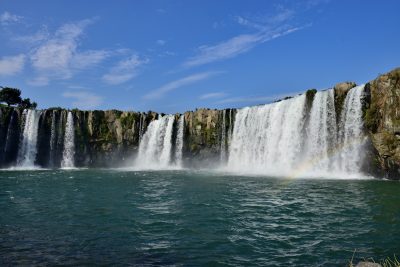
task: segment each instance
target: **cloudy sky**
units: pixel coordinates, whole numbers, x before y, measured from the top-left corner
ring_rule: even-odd
[[[40,108],[59,106],[70,108],[95,109],[152,110],[169,113],[181,112],[199,107],[219,108],[240,107],[264,103],[311,88],[325,89],[337,82],[351,80],[362,83],[374,78],[379,74],[400,66],[400,15],[400,1],[344,1],[339,0],[267,1],[204,0],[200,1],[130,1],[126,0],[106,1],[0,0],[0,85],[21,88],[24,97],[29,97],[38,102]]]

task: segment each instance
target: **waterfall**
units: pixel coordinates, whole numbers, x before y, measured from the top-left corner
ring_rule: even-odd
[[[362,95],[364,86],[357,86],[349,91],[345,99],[338,128],[336,124],[335,102],[333,89],[317,92],[314,97],[309,115],[305,114],[306,101],[305,94],[286,100],[271,104],[240,109],[236,114],[232,137],[229,149],[229,157],[226,169],[230,171],[271,175],[282,175],[297,176],[302,175],[323,176],[348,175],[359,174],[363,158],[362,147],[365,137],[363,133],[362,106]]]
[[[160,162],[167,165],[169,164],[171,159],[172,143],[172,135],[174,120],[174,116],[170,115],[166,117],[168,117],[166,126],[165,131],[165,135],[163,139],[163,143],[160,158]]]
[[[222,112],[222,120],[221,133],[221,137],[220,154],[220,159],[221,163],[225,163],[226,159],[226,111],[225,108]]]
[[[336,117],[334,101],[334,90],[330,88],[330,90],[318,92],[315,94],[313,103],[310,114],[309,124],[307,128],[306,149],[306,158],[312,166],[312,171],[317,172],[327,172],[332,170],[331,151],[336,145],[337,136]]]
[[[182,153],[183,147],[184,129],[184,115],[182,114],[178,122],[178,128],[176,140],[175,151],[175,165],[178,167],[182,167]]]
[[[365,140],[365,136],[363,131],[362,108],[362,103],[361,98],[364,88],[364,84],[351,89],[346,96],[340,119],[339,128],[339,141],[342,147],[340,151],[339,158],[340,169],[342,172],[353,173],[359,173],[360,171],[363,158],[362,148]]]
[[[142,169],[162,169],[171,168],[171,158],[172,142],[172,138],[174,119],[174,115],[167,115],[153,121],[148,125],[147,130],[144,134],[139,145],[139,149],[138,156],[136,162],[136,166]]]
[[[21,145],[18,152],[17,165],[18,167],[27,168],[34,168],[35,161],[37,153],[37,142],[39,123],[40,112],[35,110],[30,109],[28,110],[24,110],[25,121]]]
[[[241,172],[271,174],[280,174],[293,170],[298,163],[300,156],[303,141],[302,130],[304,126],[305,106],[305,95],[303,95],[287,100],[271,104],[252,107],[248,107],[238,110],[235,119],[231,144],[229,150],[229,157],[226,169]]]
[[[141,141],[143,136],[145,124],[145,120],[146,116],[145,114],[140,113],[139,124],[139,144]]]
[[[50,166],[54,167],[55,163],[55,159],[56,143],[56,110],[53,110],[52,114],[51,127],[50,146]]]
[[[68,112],[65,131],[64,136],[64,145],[63,156],[61,164],[62,169],[63,168],[74,168],[74,161],[75,147],[74,140],[75,136],[74,131],[74,123],[73,116],[72,112]]]

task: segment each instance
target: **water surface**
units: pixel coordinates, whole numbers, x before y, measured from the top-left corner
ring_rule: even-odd
[[[95,264],[116,265],[167,265],[188,266],[211,265],[308,266],[344,266],[356,249],[355,258],[372,257],[378,260],[386,256],[400,253],[400,182],[373,180],[313,179],[286,179],[280,178],[232,176],[212,173],[188,171],[172,171],[142,172],[110,170],[44,170],[40,171],[0,171],[0,265],[91,265]]]

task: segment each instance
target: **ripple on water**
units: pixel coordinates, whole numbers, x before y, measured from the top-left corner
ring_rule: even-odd
[[[101,263],[107,265],[255,265],[306,266],[345,265],[357,248],[356,258],[371,257],[378,259],[398,252],[400,228],[400,184],[395,182],[370,180],[285,179],[262,177],[238,176],[198,171],[175,171],[77,170],[56,170],[15,171],[0,171],[0,248],[0,264],[5,265],[92,265]]]

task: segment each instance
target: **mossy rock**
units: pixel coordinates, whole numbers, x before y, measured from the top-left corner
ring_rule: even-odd
[[[367,129],[373,133],[376,133],[378,129],[380,120],[379,113],[376,103],[371,103],[370,107],[366,110],[364,118],[364,122]]]
[[[306,104],[308,108],[311,108],[313,101],[314,98],[316,93],[317,93],[317,90],[315,89],[310,89],[308,90],[307,90],[305,94],[306,96]]]
[[[337,123],[340,121],[344,104],[347,95],[350,90],[356,86],[356,83],[352,82],[343,82],[335,85],[333,89],[334,89],[334,93],[335,111],[336,115]]]

